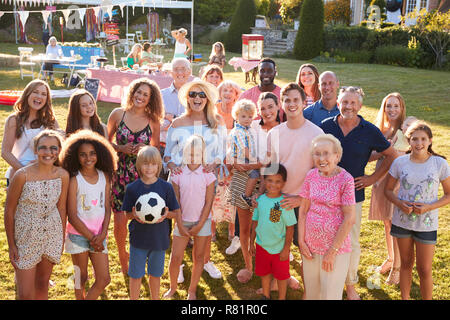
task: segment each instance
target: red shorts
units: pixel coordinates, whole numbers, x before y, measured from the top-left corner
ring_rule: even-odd
[[[258,276],[265,276],[271,273],[275,279],[280,280],[286,280],[290,278],[289,267],[289,258],[284,261],[280,261],[280,254],[271,254],[262,247],[256,243],[255,264],[255,274]]]

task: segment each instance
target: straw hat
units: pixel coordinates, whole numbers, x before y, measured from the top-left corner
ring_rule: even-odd
[[[208,82],[198,79],[196,79],[183,85],[180,89],[178,95],[179,102],[186,108],[188,107],[187,96],[188,98],[188,93],[194,86],[198,86],[199,87],[206,93],[207,97],[211,102],[214,106],[217,101],[219,97],[218,89],[213,85]]]

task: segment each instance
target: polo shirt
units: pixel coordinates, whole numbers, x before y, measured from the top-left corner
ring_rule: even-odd
[[[190,170],[187,165],[182,168],[181,174],[171,175],[171,181],[179,186],[180,198],[180,203],[182,214],[182,221],[187,222],[199,222],[203,208],[205,204],[206,194],[207,187],[216,180],[215,174],[212,172],[206,173],[203,166],[201,165],[194,171]],[[212,216],[209,213],[209,218]]]
[[[320,126],[323,120],[338,115],[340,112],[336,104],[331,110],[327,110],[323,104],[321,99],[314,103],[303,110],[303,114],[304,118],[309,120],[318,126]]]
[[[341,143],[343,150],[342,158],[338,165],[340,166],[350,173],[354,178],[362,176],[365,174],[365,168],[369,160],[371,154],[374,149],[377,152],[382,152],[389,148],[390,144],[377,127],[371,123],[365,120],[362,116],[358,115],[360,122],[358,126],[356,127],[345,136],[344,135],[338,123],[339,114],[334,117],[326,120],[322,122],[321,127],[324,133],[329,133],[336,137]],[[355,190],[355,196],[356,202],[364,201],[365,198],[364,189],[360,190]]]

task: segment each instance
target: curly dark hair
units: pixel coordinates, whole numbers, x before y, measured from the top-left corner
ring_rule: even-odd
[[[151,91],[149,104],[145,108],[146,113],[149,119],[155,122],[160,123],[164,117],[165,113],[164,104],[160,89],[156,82],[147,78],[139,78],[132,81],[129,86],[123,104],[126,110],[133,108],[133,97],[134,95],[141,85],[147,85]]]
[[[97,160],[95,167],[99,170],[103,171],[107,177],[111,180],[114,173],[117,167],[117,156],[115,151],[107,139],[94,131],[83,129],[71,134],[70,137],[65,140],[60,156],[61,166],[68,171],[71,177],[75,176],[81,168],[78,158],[78,151],[81,145],[86,144],[91,144],[95,149],[97,156]]]

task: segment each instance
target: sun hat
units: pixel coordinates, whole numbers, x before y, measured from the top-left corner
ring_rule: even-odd
[[[186,108],[188,107],[187,96],[188,98],[188,93],[194,86],[198,86],[205,92],[207,96],[210,100],[213,105],[216,103],[219,97],[218,89],[213,85],[208,82],[198,79],[196,79],[183,85],[180,89],[178,95],[179,102]]]

